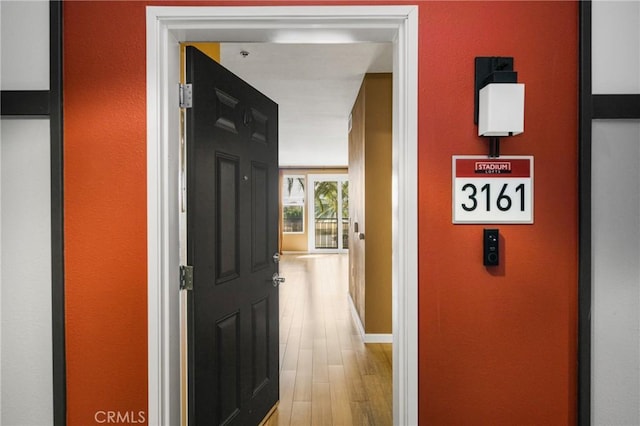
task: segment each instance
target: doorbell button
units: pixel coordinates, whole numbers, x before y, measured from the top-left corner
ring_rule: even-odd
[[[483,248],[483,264],[486,266],[499,266],[499,229],[484,229]]]

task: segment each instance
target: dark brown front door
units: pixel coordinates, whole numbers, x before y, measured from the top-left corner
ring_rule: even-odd
[[[193,291],[189,293],[188,310],[189,352],[189,425],[257,425],[278,400],[278,290],[271,277],[279,270],[272,256],[277,252],[278,190],[277,148],[278,144],[278,112],[276,104],[258,91],[193,47],[186,47],[186,82],[193,86],[193,106],[187,110],[186,128],[187,160],[187,256],[194,273]]]

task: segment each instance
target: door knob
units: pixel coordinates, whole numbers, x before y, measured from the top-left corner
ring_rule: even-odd
[[[275,272],[272,277],[272,282],[274,287],[278,287],[281,284],[285,282],[285,278],[279,276],[278,272]]]

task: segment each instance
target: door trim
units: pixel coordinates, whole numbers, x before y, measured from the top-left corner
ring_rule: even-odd
[[[179,386],[180,382],[179,308],[178,271],[180,258],[179,211],[179,130],[178,101],[179,41],[221,41],[322,43],[349,42],[393,42],[393,97],[392,283],[393,329],[393,424],[418,424],[418,359],[417,166],[418,6],[303,6],[281,7],[164,7],[148,6],[146,15],[147,113],[147,182],[148,320],[148,424],[176,424],[180,416]]]

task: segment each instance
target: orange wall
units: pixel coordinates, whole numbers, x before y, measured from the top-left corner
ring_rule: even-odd
[[[422,424],[552,425],[575,424],[576,397],[577,263],[577,3],[545,2],[447,3],[432,3],[421,10],[419,96],[419,295],[420,417]],[[499,225],[504,241],[502,267],[494,275],[482,266],[482,225],[451,225],[451,156],[455,154],[487,154],[487,145],[477,134],[473,121],[473,56],[500,56],[513,56],[519,81],[526,83],[525,133],[502,141],[502,154],[535,156],[535,225]]]
[[[147,412],[147,341],[146,198],[145,14],[143,3],[65,2],[63,6],[64,56],[64,184],[66,336],[68,425],[75,426],[95,424],[94,417],[97,411],[121,410]]]
[[[554,2],[451,2],[416,2],[420,4],[419,59],[419,378],[420,420],[422,424],[574,424],[576,404],[577,166],[577,3]],[[65,238],[68,418],[70,426],[92,424],[97,410],[146,411],[147,396],[146,205],[145,2],[64,2],[64,108]],[[473,57],[483,55],[513,55],[520,80],[527,85],[525,133],[502,143],[503,154],[535,155],[535,225],[499,226],[504,238],[504,261],[499,273],[491,274],[481,265],[481,226],[451,224],[451,155],[487,153],[486,143],[476,136],[473,121]],[[259,5],[285,3],[273,0],[252,2]],[[286,4],[311,4],[301,0]],[[227,1],[208,4],[241,4]]]

